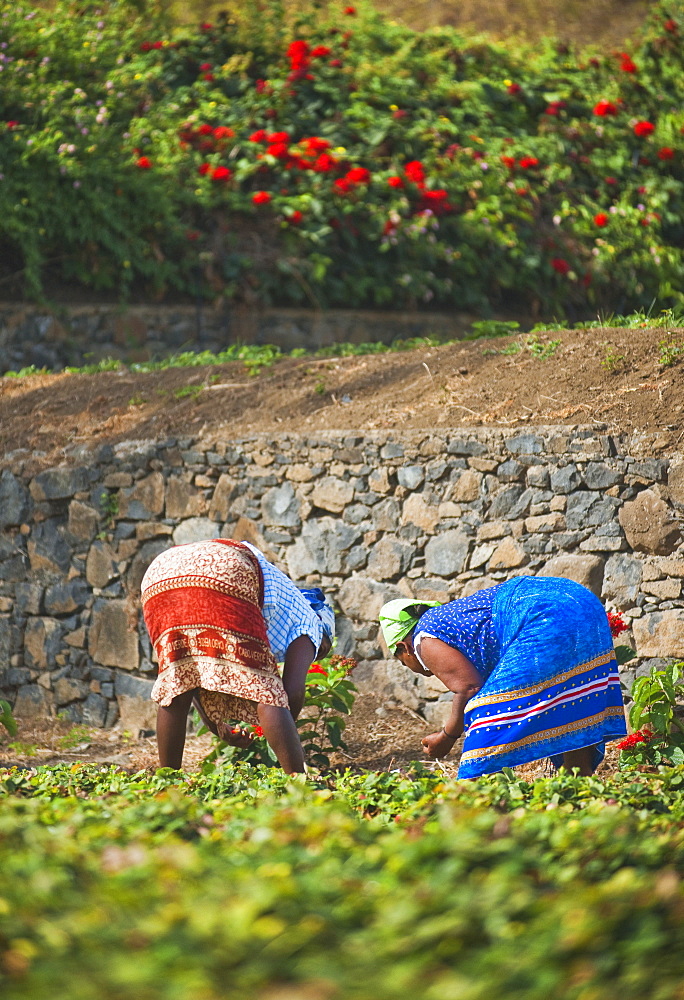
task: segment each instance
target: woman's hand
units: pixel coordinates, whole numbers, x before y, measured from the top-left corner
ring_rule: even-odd
[[[447,756],[453,747],[457,737],[448,736],[442,729],[439,732],[431,734],[423,738],[421,742],[426,751],[428,756],[434,759],[438,759]]]
[[[231,746],[243,749],[249,746],[254,738],[254,733],[245,729],[232,727],[220,721],[217,725],[217,734],[220,739]]]

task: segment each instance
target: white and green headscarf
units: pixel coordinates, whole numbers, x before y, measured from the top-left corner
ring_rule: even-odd
[[[419,601],[407,599],[396,599],[386,603],[380,610],[379,619],[385,643],[392,654],[394,654],[399,643],[409,635],[426,609],[441,606],[441,601]]]

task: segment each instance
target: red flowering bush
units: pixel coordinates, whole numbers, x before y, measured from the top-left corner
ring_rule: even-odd
[[[28,18],[9,4],[3,29],[0,212],[7,221],[0,257],[0,279],[22,294],[40,296],[44,274],[95,289],[118,288],[121,294],[193,296],[202,295],[271,303],[485,310],[537,306],[547,315],[584,314],[672,303],[684,264],[679,228],[683,209],[684,54],[678,43],[679,5],[654,4],[651,18],[631,52],[598,59],[578,54],[573,75],[568,75],[567,54],[544,46],[534,58],[493,42],[472,47],[446,27],[436,49],[434,37],[386,20],[369,6],[350,8],[354,32],[340,30],[340,7],[327,13],[303,0],[294,29],[282,6],[245,1],[234,21],[220,14],[213,25],[176,27],[154,0],[104,4],[73,17],[69,0],[55,0],[51,13]],[[297,281],[272,263],[286,260]],[[457,68],[465,59],[467,80]]]

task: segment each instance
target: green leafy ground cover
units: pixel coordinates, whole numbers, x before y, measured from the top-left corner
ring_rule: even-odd
[[[158,0],[105,0],[97,5],[60,0],[48,11],[18,3],[5,5],[0,23],[0,159],[0,244],[4,287],[38,298],[67,283],[99,293],[224,297],[232,301],[327,306],[454,307],[485,313],[501,306],[549,316],[678,304],[681,299],[684,127],[683,0],[654,4],[648,24],[628,52],[562,47],[546,41],[528,49],[463,35],[448,27],[421,32],[391,22],[367,5],[243,1],[212,22],[178,28]]]
[[[242,764],[191,777],[169,772],[128,776],[111,768],[81,766],[0,772],[0,865],[0,985],[7,998],[201,998],[387,998],[415,994],[428,998],[576,998],[673,1000],[681,996],[684,931],[684,774],[675,768],[652,775],[620,775],[609,781],[563,776],[528,783],[509,773],[455,785],[417,767],[411,774],[344,774],[292,779],[265,767]]]

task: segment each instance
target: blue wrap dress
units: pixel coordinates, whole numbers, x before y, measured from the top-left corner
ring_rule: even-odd
[[[413,631],[418,654],[422,637],[433,636],[458,650],[474,664],[484,683],[479,692],[465,704],[465,738],[458,776],[468,779],[549,756],[557,767],[565,752],[589,746],[595,747],[594,767],[603,759],[605,742],[626,736],[624,708],[611,632],[603,605],[588,589],[568,579],[522,576],[424,612]]]

